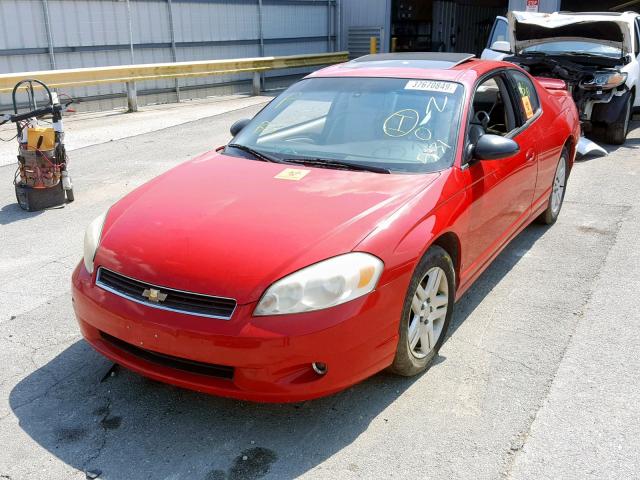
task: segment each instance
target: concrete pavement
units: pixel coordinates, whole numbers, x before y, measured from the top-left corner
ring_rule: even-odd
[[[71,169],[76,185],[76,202],[61,209],[29,214],[15,206],[11,181],[14,167],[0,167],[0,363],[0,478],[85,478],[84,470],[96,471],[105,479],[139,479],[376,478],[631,478],[640,471],[638,451],[638,338],[640,319],[634,302],[640,279],[637,239],[640,232],[640,129],[635,130],[627,144],[606,157],[578,163],[572,173],[563,212],[555,227],[531,226],[515,239],[457,305],[450,334],[434,367],[418,378],[406,379],[383,373],[332,397],[293,405],[258,405],[206,396],[153,382],[123,370],[106,376],[111,365],[80,339],[70,303],[69,275],[81,257],[84,226],[129,190],[184,160],[228,141],[228,126],[237,119],[254,114],[260,107],[256,105],[179,125],[72,151]]]
[[[586,174],[585,191],[600,193],[582,201],[597,208],[604,203],[620,212],[615,243],[608,249],[604,264],[594,273],[595,281],[584,308],[579,312],[579,321],[568,345],[549,392],[531,427],[521,452],[517,455],[512,472],[513,479],[591,478],[595,479],[640,478],[640,324],[637,294],[640,289],[640,210],[638,190],[640,156],[637,151],[640,144],[637,137],[627,142],[631,155],[600,159],[578,167]],[[608,176],[602,169],[607,167],[621,174]],[[587,229],[604,236],[596,226],[588,225]]]

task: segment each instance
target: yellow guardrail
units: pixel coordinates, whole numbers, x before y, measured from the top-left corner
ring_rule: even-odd
[[[330,53],[234,59],[131,65],[24,72],[0,74],[0,93],[11,92],[17,82],[26,78],[35,78],[47,84],[52,88],[84,86],[111,83],[126,83],[130,110],[137,110],[135,82],[151,80],[209,76],[253,72],[253,92],[260,93],[259,74],[264,71],[287,68],[327,65],[348,61],[348,52],[334,52]]]

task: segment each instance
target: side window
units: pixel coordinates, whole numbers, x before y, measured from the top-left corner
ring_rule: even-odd
[[[533,117],[540,108],[539,98],[532,82],[525,74],[517,71],[510,71],[509,74],[512,78],[515,89],[516,97],[522,121],[521,123],[524,123]]]
[[[501,17],[497,17],[495,21],[488,41],[487,48],[491,48],[492,45],[497,41],[509,41],[508,34],[508,25],[507,20]]]
[[[506,85],[501,74],[497,74],[481,82],[476,88],[473,98],[471,108],[471,118],[468,133],[468,139],[470,143],[475,143],[481,135],[485,133],[506,136],[517,127],[513,106],[510,99]]]

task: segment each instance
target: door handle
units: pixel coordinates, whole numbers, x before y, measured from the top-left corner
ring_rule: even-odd
[[[530,150],[528,151],[527,152],[525,158],[527,162],[530,162],[534,160],[536,156],[535,152],[534,150]]]

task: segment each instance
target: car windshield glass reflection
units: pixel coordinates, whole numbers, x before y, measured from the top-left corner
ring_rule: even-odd
[[[233,140],[233,144],[243,145],[285,161],[300,163],[307,161],[321,167],[321,161],[326,159],[328,168],[340,168],[336,161],[343,161],[349,169],[349,164],[375,167],[371,171],[412,172],[426,172],[440,170],[452,165],[455,153],[463,91],[462,85],[444,81],[373,78],[317,78],[300,81],[276,98],[249,123]],[[238,149],[228,148],[227,153],[239,155]]]
[[[619,58],[622,53],[620,49],[615,47],[597,43],[581,41],[553,41],[529,47],[523,50],[524,53],[528,53],[539,52],[553,55],[568,54],[572,54],[595,55]]]

